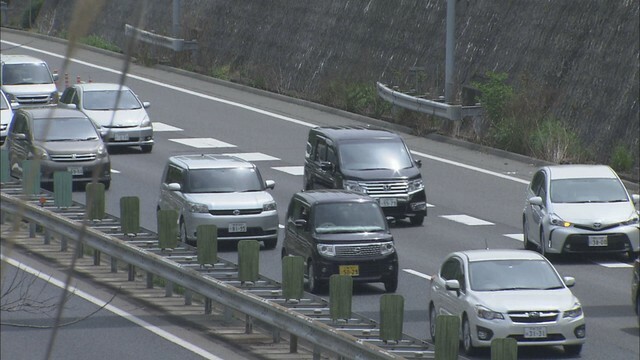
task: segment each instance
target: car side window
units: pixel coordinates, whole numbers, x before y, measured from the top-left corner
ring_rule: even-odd
[[[460,286],[460,290],[464,292],[465,290],[465,282],[466,284],[462,263],[459,259],[455,258],[451,258],[443,264],[440,272],[440,276],[445,280],[458,280]]]
[[[183,181],[183,177],[182,172],[178,167],[171,165],[169,165],[165,181],[167,184],[172,183],[177,183],[181,185],[182,186],[184,186]]]
[[[323,141],[319,141],[316,148],[315,156],[315,160],[318,161],[326,161],[327,144]]]
[[[333,163],[331,164],[336,164],[337,162],[337,158],[335,150],[333,147],[327,147],[327,156],[326,161]]]
[[[29,136],[29,131],[27,123],[26,117],[20,114],[19,114],[15,116],[14,121],[14,130],[13,132],[17,134],[25,134],[28,138]]]
[[[533,194],[539,194],[540,187],[543,186],[544,182],[544,173],[541,171],[539,171],[534,175],[530,188]]]
[[[63,93],[61,96],[59,101],[66,104],[70,104],[73,96],[74,90],[71,88],[67,88]]]

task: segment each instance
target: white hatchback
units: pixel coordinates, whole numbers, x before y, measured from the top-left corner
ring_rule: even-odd
[[[494,338],[514,338],[519,346],[539,346],[562,345],[566,353],[579,354],[585,341],[585,320],[581,304],[569,288],[576,282],[573,277],[561,277],[551,263],[538,253],[526,250],[487,249],[455,252],[446,257],[438,272],[431,278],[431,300],[429,306],[430,330],[433,340],[436,333],[435,324],[437,315],[454,315],[460,317],[463,348],[467,354],[473,354],[478,347],[489,347]]]

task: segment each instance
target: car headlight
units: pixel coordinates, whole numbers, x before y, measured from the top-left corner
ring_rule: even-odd
[[[327,257],[334,257],[336,254],[334,245],[318,244],[317,249],[320,255]]]
[[[343,187],[344,189],[360,193],[366,193],[366,190],[361,186],[359,182],[351,180],[343,180]]]
[[[478,305],[477,307],[476,305],[476,312],[478,317],[484,319],[488,320],[492,320],[497,319],[504,320],[504,317],[502,313],[493,311],[483,306]]]
[[[382,243],[380,249],[381,255],[387,255],[391,254],[395,252],[395,250],[394,246],[392,242]]]
[[[263,204],[263,211],[273,211],[277,209],[277,206],[275,201],[270,201]]]
[[[549,220],[552,225],[557,226],[568,227],[572,226],[572,223],[567,221],[562,220],[560,217],[555,214],[551,214]]]
[[[415,180],[409,181],[408,186],[408,192],[416,192],[424,189],[423,179],[417,179]]]
[[[151,122],[149,118],[147,117],[145,117],[140,124],[140,127],[146,127],[151,126]]]
[[[576,318],[582,315],[583,313],[580,303],[576,303],[572,309],[563,312],[563,318]]]
[[[209,211],[208,206],[204,204],[198,203],[190,203],[188,208],[189,212],[194,213],[208,213]]]
[[[621,222],[622,225],[638,225],[639,223],[639,219],[638,215],[633,215],[631,218],[625,221]]]
[[[97,156],[101,158],[102,158],[108,155],[108,152],[105,146],[104,145],[100,145],[97,150]]]
[[[27,157],[30,159],[34,159],[45,160],[49,159],[49,157],[48,153],[44,148],[38,147],[34,147],[33,152],[30,152]]]

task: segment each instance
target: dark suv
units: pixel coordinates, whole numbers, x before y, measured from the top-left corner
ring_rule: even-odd
[[[398,259],[387,221],[377,201],[365,195],[343,190],[313,190],[295,193],[291,200],[286,214],[285,235],[282,250],[282,257],[289,255],[303,256],[305,263],[305,275],[310,292],[318,292],[328,281],[333,274],[350,275],[355,282],[383,282],[387,292],[395,292],[398,284]]]
[[[305,190],[324,188],[345,189],[368,195],[378,200],[386,215],[399,219],[408,217],[413,225],[421,225],[427,213],[426,206],[426,194],[422,177],[420,171],[421,161],[413,159],[402,137],[391,131],[360,126],[341,126],[339,127],[317,127],[310,130],[306,147],[303,186]]]

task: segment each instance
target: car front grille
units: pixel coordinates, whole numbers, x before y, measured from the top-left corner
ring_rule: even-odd
[[[511,320],[515,323],[543,323],[554,322],[557,320],[559,313],[558,311],[520,311],[516,312],[509,312],[508,314]]]
[[[368,257],[372,257],[379,256],[381,252],[381,244],[377,243],[378,244],[368,244],[346,245],[337,245],[335,248],[336,252],[336,256],[343,257],[359,258]]]
[[[381,181],[379,182],[361,182],[360,186],[364,188],[367,194],[372,196],[381,195],[389,195],[408,194],[408,181]]]
[[[16,98],[19,104],[24,105],[37,105],[48,104],[51,100],[49,95],[44,95],[36,96],[38,95],[35,95],[31,96],[17,96]]]
[[[261,228],[257,227],[248,227],[246,232],[230,232],[225,228],[218,228],[217,235],[219,238],[224,237],[238,237],[265,236],[278,234],[276,230],[270,231],[265,231]]]
[[[51,161],[62,162],[73,162],[88,161],[92,161],[96,159],[96,154],[92,153],[85,153],[83,154],[60,154],[50,155]]]
[[[262,213],[262,209],[261,208],[257,208],[255,209],[233,209],[215,210],[211,210],[208,212],[212,215],[219,216],[231,216],[250,215],[254,215]]]
[[[512,338],[516,340],[518,342],[528,342],[533,343],[537,342],[558,341],[562,341],[566,339],[562,334],[548,334],[547,337],[539,338],[525,338],[524,335],[509,335],[508,338]]]
[[[630,244],[629,238],[625,234],[616,233],[612,234],[601,234],[607,236],[607,246],[589,246],[589,234],[573,234],[568,236],[564,246],[565,250],[572,252],[591,252],[614,251],[623,251],[627,250]]]
[[[620,226],[620,224],[619,223],[615,223],[613,224],[606,224],[600,225],[596,227],[592,225],[580,224],[574,224],[574,227],[579,229],[593,231],[606,231],[606,230]]]

